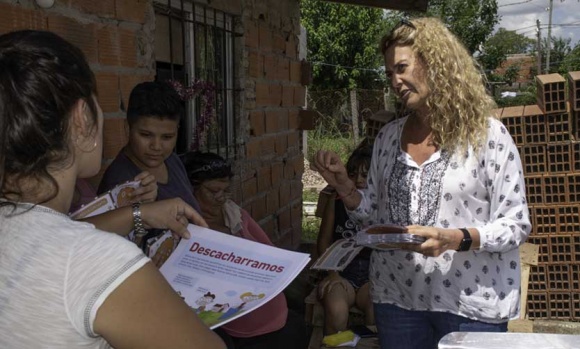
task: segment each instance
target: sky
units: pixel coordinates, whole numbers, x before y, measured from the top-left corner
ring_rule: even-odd
[[[550,0],[498,0],[498,13],[501,17],[500,22],[496,28],[502,27],[508,30],[514,30],[518,33],[536,39],[536,20],[540,19],[541,33],[542,38],[546,38],[548,34],[549,14],[548,8],[550,4]],[[580,0],[553,0],[551,37],[571,38],[571,47],[574,47],[580,40]]]

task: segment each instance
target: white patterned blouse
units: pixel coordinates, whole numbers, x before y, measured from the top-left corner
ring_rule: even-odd
[[[384,223],[430,226],[445,228],[477,228],[481,236],[480,249],[463,252],[447,251],[437,257],[428,257],[418,253],[401,250],[374,252],[371,259],[370,275],[372,300],[376,303],[389,303],[407,309],[448,312],[476,320],[492,323],[502,323],[519,316],[520,274],[519,245],[525,242],[531,230],[528,207],[526,201],[522,165],[518,151],[509,133],[500,121],[490,118],[486,142],[476,154],[473,149],[461,154],[452,154],[439,150],[419,166],[400,147],[400,133],[407,118],[401,118],[384,126],[376,137],[368,180],[368,189],[360,191],[363,196],[360,206],[348,214],[365,224]]]

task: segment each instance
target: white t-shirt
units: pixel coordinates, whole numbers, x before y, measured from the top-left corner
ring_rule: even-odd
[[[92,225],[71,220],[68,216],[42,206],[36,206],[29,211],[16,215],[9,215],[12,209],[8,207],[0,207],[0,348],[110,348],[109,343],[93,332],[93,324],[97,311],[111,292],[149,260],[134,244],[119,236],[98,230]],[[21,213],[32,206],[22,204],[17,210]]]
[[[372,253],[370,270],[372,302],[394,304],[406,309],[449,312],[473,319],[493,323],[501,323],[519,316],[520,266],[518,246],[527,240],[531,227],[525,193],[523,171],[517,148],[507,130],[498,120],[489,119],[486,142],[477,154],[470,150],[464,154],[454,154],[438,151],[422,164],[418,166],[410,156],[401,149],[400,134],[407,117],[390,123],[382,128],[375,141],[367,189],[362,191],[363,197],[360,206],[348,214],[368,224],[379,223],[393,223],[405,226],[410,225],[432,226],[442,228],[477,228],[480,233],[481,249],[464,252],[447,251],[437,257],[427,257],[421,254],[402,250]]]

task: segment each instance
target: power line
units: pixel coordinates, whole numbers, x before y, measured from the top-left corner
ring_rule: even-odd
[[[515,5],[527,3],[531,2],[533,0],[526,0],[524,1],[512,3],[501,5],[498,6],[498,8],[501,7],[505,7]]]

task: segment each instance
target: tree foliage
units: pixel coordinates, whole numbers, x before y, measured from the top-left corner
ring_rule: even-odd
[[[529,38],[514,31],[510,31],[500,27],[499,30],[482,45],[482,51],[479,59],[481,63],[486,70],[493,70],[500,66],[508,54],[516,54],[529,53],[533,51],[535,40]]]
[[[378,51],[379,38],[387,32],[387,26],[381,9],[341,4],[317,0],[301,0],[301,7],[302,23],[307,31],[308,60],[313,63],[313,83],[310,88],[319,89],[357,88],[369,89],[382,87],[384,82],[384,73],[380,68],[383,63]]]
[[[558,70],[561,75],[564,75],[571,71],[580,71],[580,42],[576,44],[574,48],[570,50],[568,54],[563,58],[559,66]]]
[[[460,38],[468,50],[472,53],[478,52],[480,47],[492,33],[495,26],[499,21],[499,17],[497,13],[497,0],[430,0],[427,12],[428,15],[440,18],[447,24],[450,30]],[[424,14],[414,14],[418,16],[424,16]]]
[[[550,59],[548,73],[555,73],[559,71],[560,66],[564,61],[565,57],[568,56],[572,49],[570,48],[571,39],[558,37],[559,38],[552,37],[551,42],[552,44],[550,48]],[[544,70],[546,65],[548,45],[548,38],[544,37],[542,41],[541,40],[542,48],[541,55],[543,64],[542,65],[542,69]]]

